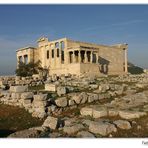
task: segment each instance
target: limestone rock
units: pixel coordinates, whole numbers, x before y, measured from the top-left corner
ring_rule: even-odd
[[[105,108],[100,108],[102,107],[98,108],[100,107],[96,108],[93,108],[93,118],[98,118],[102,117],[107,116],[107,109]]]
[[[122,129],[130,129],[131,127],[131,125],[128,121],[124,120],[118,120],[114,121],[114,124],[118,125],[116,126]]]
[[[106,136],[113,132],[117,132],[117,128],[115,127],[116,126],[110,123],[104,122],[106,123],[100,122],[92,122],[89,127],[89,131],[95,134],[99,134],[103,136]]]
[[[47,100],[47,94],[37,94],[39,95],[34,95],[33,97],[35,102],[36,101],[43,101]]]
[[[49,83],[45,84],[45,90],[47,91],[51,91],[55,92],[57,87],[57,85],[55,84],[47,84]]]
[[[145,112],[131,111],[127,111],[129,110],[125,111],[127,110],[123,111],[119,111],[119,116],[124,119],[132,119],[139,118],[147,114]]]
[[[48,116],[44,122],[42,126],[45,127],[51,128],[51,129],[55,130],[57,128],[58,124],[58,119],[54,117]]]
[[[7,84],[7,81],[5,80],[0,80],[0,86],[2,89],[2,86]]]
[[[4,84],[0,86],[1,89],[5,90],[9,89],[9,86],[6,84]]]
[[[68,105],[70,106],[75,105],[75,104],[74,100],[68,100]]]
[[[49,136],[51,138],[55,138],[62,137],[62,134],[58,132],[52,132],[54,133],[50,133]]]
[[[70,86],[66,86],[66,89],[69,91],[67,92],[72,92],[76,89],[74,87]]]
[[[34,96],[33,92],[25,92],[21,94],[21,99],[29,99],[33,98],[33,94]]]
[[[47,115],[45,111],[46,110],[41,110],[39,109],[38,111],[34,111],[32,114],[33,117],[37,117],[41,119],[46,117]]]
[[[24,99],[23,102],[24,105],[28,104],[26,105],[31,105],[31,100],[29,99]]]
[[[105,92],[110,89],[110,88],[108,84],[100,84],[99,88],[100,92]]]
[[[70,126],[66,126],[63,128],[63,132],[69,135],[70,135],[74,134],[83,129],[84,129],[84,126],[81,124],[75,124],[77,125]]]
[[[134,90],[130,89],[132,90],[126,90],[125,93],[127,95],[131,95],[136,93],[136,92],[135,88]]]
[[[54,82],[58,80],[56,79],[58,79],[56,74],[53,74],[52,77],[52,81]]]
[[[58,96],[60,96],[66,94],[66,87],[60,86],[58,87],[57,88],[57,92]]]
[[[84,92],[80,93],[75,93],[71,98],[72,101],[73,99],[76,103],[77,104],[82,104],[86,102],[87,100],[87,94]]]
[[[117,116],[118,116],[119,112],[118,110],[114,109],[109,109],[108,112],[108,116],[112,117]]]
[[[62,98],[57,98],[55,101],[56,105],[60,107],[66,107],[67,105],[67,98],[65,97],[60,97]]]
[[[15,79],[17,81],[21,79],[21,77],[20,76],[16,76]]]
[[[83,92],[79,95],[81,95],[82,99],[80,103],[81,104],[83,104],[87,102],[88,97],[86,93],[84,92]]]
[[[99,99],[98,94],[88,93],[87,92],[88,96],[88,102],[90,103]]]
[[[80,112],[82,116],[92,116],[93,114],[93,109],[89,107],[85,107],[81,108]]]
[[[82,138],[95,138],[95,136],[91,133],[87,131],[81,131],[77,133],[77,137]]]
[[[21,93],[11,93],[11,98],[13,99],[17,99],[17,100],[21,99]]]
[[[37,127],[32,127],[28,129],[31,130],[37,130],[43,132],[48,131],[48,128],[40,126],[35,126]]]
[[[137,83],[136,86],[136,87],[140,88],[144,88],[146,85],[141,83]]]
[[[77,123],[77,119],[75,118],[70,118],[64,121],[64,123],[65,126],[70,126],[76,123]]]
[[[114,92],[116,93],[114,94],[118,95],[122,95],[123,94],[123,90],[118,90]]]
[[[41,133],[37,130],[33,130],[28,129],[20,131],[10,134],[8,137],[9,138],[38,138],[40,134]]]
[[[43,108],[47,105],[47,101],[36,101],[34,99],[32,103],[33,107],[38,108]]]
[[[54,112],[56,110],[56,106],[55,105],[51,105],[50,107],[52,112]]]
[[[105,95],[103,94],[99,94],[99,100],[101,100],[105,99]]]
[[[9,92],[10,91],[11,92],[20,93],[28,91],[28,86],[27,85],[25,86],[10,86]]]
[[[85,125],[88,126],[93,122],[95,122],[87,119],[85,119],[81,122]]]
[[[91,84],[88,86],[92,89],[94,89],[98,88],[98,85],[97,84]]]

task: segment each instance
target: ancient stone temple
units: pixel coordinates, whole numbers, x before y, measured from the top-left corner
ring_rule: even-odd
[[[43,68],[45,68],[49,70],[49,75],[55,74],[59,75],[64,74],[68,74],[68,73],[72,74],[81,75],[79,74],[92,75],[97,75],[106,74],[110,75],[123,74],[127,73],[127,51],[128,45],[126,44],[119,44],[110,46],[104,45],[100,45],[96,44],[77,41],[74,41],[67,38],[64,38],[52,41],[48,41],[48,38],[41,38],[37,41],[38,45],[37,47],[27,47],[19,49],[16,51],[17,55],[17,62],[21,61],[25,63],[32,62],[36,62],[40,60]]]

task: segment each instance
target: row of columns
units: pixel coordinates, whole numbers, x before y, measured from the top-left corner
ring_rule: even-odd
[[[83,50],[84,52],[84,63],[89,63],[87,62],[91,63],[93,62],[93,51],[87,51]],[[127,49],[124,49],[124,61],[125,65],[124,63],[124,70],[126,74],[128,71],[128,66],[127,53]],[[80,63],[82,61],[81,50],[77,50],[78,54],[78,62]],[[72,52],[72,63],[76,63],[75,51],[71,51],[68,53]],[[88,60],[87,52],[90,52],[90,62]],[[96,56],[96,63],[98,63],[98,57],[99,57],[97,52],[96,54],[95,52]]]
[[[96,54],[96,59],[95,60],[96,62],[94,63],[98,63],[98,55],[99,57],[98,52],[94,53],[92,52],[94,51],[92,51],[78,50],[76,51],[71,51],[70,50],[69,55],[70,56],[71,56],[70,53],[72,53],[72,61],[72,63],[76,63],[76,57],[75,52],[78,52],[78,63],[84,62],[82,63],[89,63],[87,62],[92,63],[93,61],[93,54]],[[83,60],[82,57],[83,59],[81,52],[81,51],[84,52],[84,61],[81,60]],[[88,61],[88,52],[90,52],[90,58]],[[71,58],[71,57],[70,58],[69,56],[69,60]]]
[[[28,55],[23,55],[25,56],[18,56],[18,60],[20,63],[20,61],[26,64],[28,64],[29,60]],[[25,58],[27,58],[27,61],[25,61]],[[23,58],[22,59],[22,60],[19,59]]]

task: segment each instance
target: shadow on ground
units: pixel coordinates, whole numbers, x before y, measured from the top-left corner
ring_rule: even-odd
[[[0,138],[2,138],[6,137],[11,134],[15,132],[15,131],[10,130],[6,130],[2,129],[2,131],[0,128]]]

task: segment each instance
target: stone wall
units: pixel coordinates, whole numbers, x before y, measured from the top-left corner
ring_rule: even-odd
[[[113,48],[100,48],[99,53],[100,63],[100,67],[101,69],[101,65],[105,67],[104,73],[105,72],[107,74],[121,74],[125,73],[124,70],[124,51],[123,49]]]
[[[73,76],[60,76],[59,78],[55,75],[56,76],[47,79],[47,82],[42,82],[45,83],[45,92],[44,90],[40,91],[32,91],[28,89],[28,86],[32,84],[33,78],[31,82],[29,78],[23,78],[17,77],[13,78],[14,82],[13,86],[11,85],[9,83],[11,81],[7,81],[10,86],[10,89],[6,90],[0,90],[0,101],[6,104],[22,107],[23,107],[34,116],[36,117],[43,118],[51,114],[57,114],[61,113],[61,112],[72,108],[76,108],[79,105],[86,103],[90,103],[104,99],[109,99],[113,96],[120,95],[123,93],[123,89],[119,85],[115,87],[115,85],[101,84],[100,85],[94,84],[95,82],[94,78],[84,78],[80,77],[80,78]],[[97,91],[92,91],[95,89]],[[120,91],[117,90],[120,89]]]

